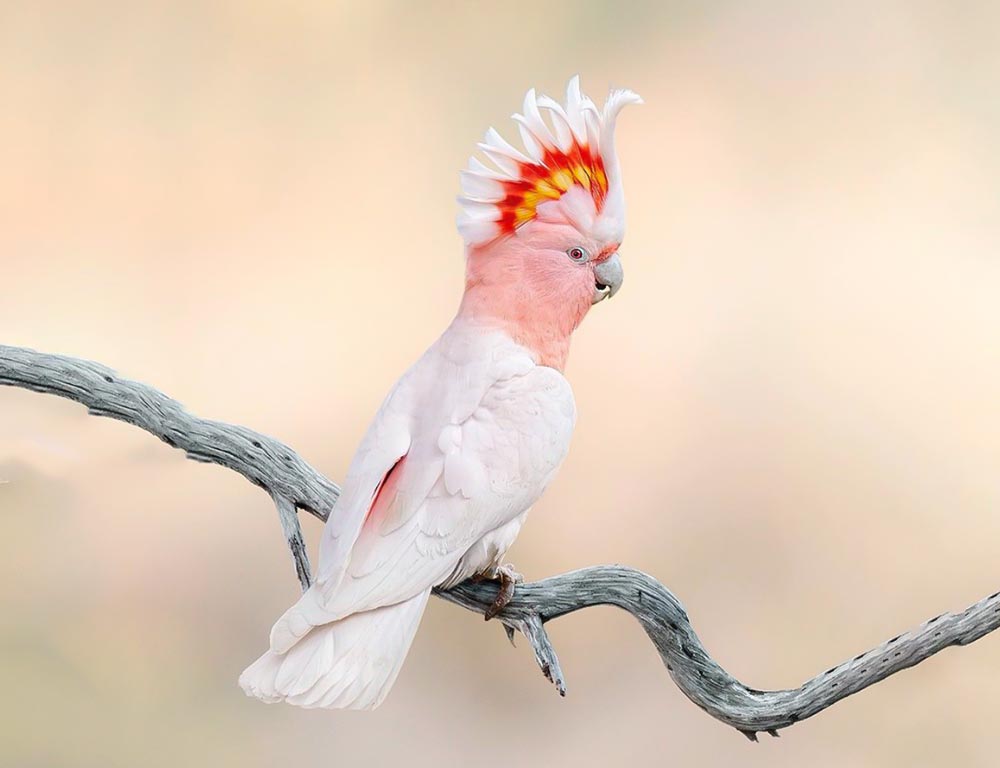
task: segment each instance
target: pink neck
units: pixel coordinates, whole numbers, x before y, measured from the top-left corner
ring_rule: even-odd
[[[567,361],[571,335],[589,309],[592,290],[590,277],[580,281],[566,279],[546,268],[544,259],[523,261],[504,258],[499,252],[482,257],[470,256],[465,291],[458,314],[460,318],[503,330],[514,340],[531,351],[539,364],[563,371]]]

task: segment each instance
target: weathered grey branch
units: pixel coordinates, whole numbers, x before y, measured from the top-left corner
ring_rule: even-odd
[[[918,663],[952,645],[967,645],[1000,627],[1000,591],[955,614],[943,614],[809,680],[796,689],[767,691],[750,688],[730,675],[712,659],[697,636],[680,601],[656,579],[635,569],[618,566],[596,566],[518,586],[514,599],[499,616],[502,621],[522,631],[532,643],[541,669],[565,693],[558,665],[542,623],[593,605],[614,605],[631,613],[640,623],[660,655],[675,683],[693,702],[714,717],[734,727],[755,741],[757,732],[772,733],[814,715],[850,695]],[[496,587],[488,583],[466,582],[448,591],[440,591],[437,596],[474,611],[483,611],[495,597]]]
[[[310,568],[295,509],[302,509],[325,521],[340,493],[339,487],[309,465],[293,450],[279,441],[246,428],[199,418],[188,413],[181,404],[148,385],[122,378],[105,366],[91,361],[37,352],[27,349],[0,345],[0,384],[68,398],[84,405],[92,415],[109,417],[132,424],[154,435],[172,447],[184,450],[189,458],[199,462],[212,463],[231,469],[270,493],[278,508],[280,521],[288,543],[303,590],[309,586]]]
[[[663,585],[647,574],[623,566],[598,566],[518,585],[515,596],[498,617],[512,638],[515,629],[529,640],[541,670],[563,696],[566,687],[557,657],[543,625],[548,621],[592,605],[613,605],[628,611],[639,621],[659,653],[675,683],[687,697],[713,717],[739,730],[755,742],[758,731],[777,736],[778,730],[812,716],[844,698],[924,660],[952,645],[967,645],[1000,627],[1000,591],[955,614],[944,614],[820,674],[795,689],[766,691],[750,688],[727,673],[705,650],[679,600]],[[227,466],[268,491],[274,499],[303,589],[309,585],[310,571],[296,512],[300,508],[325,521],[339,494],[338,488],[282,443],[245,428],[201,419],[188,414],[178,403],[151,387],[117,377],[110,369],[92,362],[0,345],[0,384],[67,397],[85,405],[91,413],[128,422],[185,451],[191,459]],[[496,584],[470,581],[436,594],[442,599],[481,614],[496,598]]]

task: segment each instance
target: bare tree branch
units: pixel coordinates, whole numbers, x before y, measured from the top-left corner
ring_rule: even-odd
[[[561,673],[542,623],[593,605],[613,605],[628,611],[637,619],[653,643],[678,688],[704,711],[755,740],[757,731],[772,733],[812,716],[844,698],[924,660],[952,645],[967,645],[1000,627],[1000,591],[955,614],[944,614],[824,672],[792,690],[764,691],[749,687],[727,673],[708,653],[698,638],[680,601],[656,579],[642,572],[622,566],[596,566],[517,586],[514,599],[499,616],[502,621],[522,631],[532,644],[542,670],[564,694]],[[437,592],[439,597],[479,613],[492,603],[497,588],[489,583],[466,582],[448,591]],[[525,632],[521,625],[530,624],[530,631]]]
[[[293,450],[279,441],[246,428],[194,417],[179,403],[150,386],[118,377],[114,371],[98,363],[69,357],[40,353],[27,349],[0,345],[0,384],[68,398],[86,406],[90,414],[124,421],[154,435],[172,447],[185,451],[188,457],[196,461],[215,464],[231,469],[269,492],[278,509],[279,518],[295,563],[296,572],[304,591],[311,582],[309,563],[295,509],[302,509],[325,521],[340,494],[339,487],[310,466]]]
[[[951,645],[967,645],[1000,627],[1000,591],[955,614],[943,614],[805,682],[796,689],[767,691],[750,688],[730,675],[712,659],[697,636],[680,601],[657,580],[637,570],[621,566],[597,566],[517,586],[515,597],[498,616],[512,638],[515,629],[526,637],[545,676],[565,695],[565,684],[556,654],[544,628],[545,622],[589,606],[614,605],[631,613],[641,624],[660,655],[674,682],[687,697],[709,714],[755,741],[758,731],[777,736],[779,730],[814,715],[842,699],[921,662]],[[231,468],[272,495],[303,589],[309,585],[310,571],[296,512],[300,508],[325,521],[339,494],[339,488],[280,442],[245,428],[201,419],[188,414],[180,404],[147,385],[119,378],[109,369],[97,363],[0,345],[0,384],[69,398],[85,405],[90,413],[126,421],[185,451],[190,458]],[[435,591],[439,598],[481,614],[493,603],[498,587],[493,583],[468,581],[448,591]]]

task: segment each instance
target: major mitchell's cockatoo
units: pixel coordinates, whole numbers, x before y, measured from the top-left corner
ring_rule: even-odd
[[[516,120],[524,148],[519,151],[491,128],[478,146],[490,166],[473,156],[462,175],[458,227],[466,246],[466,284],[461,303],[453,323],[395,385],[374,418],[353,459],[340,498],[323,531],[315,582],[272,627],[269,650],[241,674],[240,684],[249,696],[306,707],[372,709],[381,703],[395,681],[434,587],[448,587],[477,575],[502,581],[493,615],[511,598],[513,573],[501,560],[566,455],[575,421],[574,397],[563,373],[571,335],[592,305],[617,293],[623,277],[618,251],[623,238],[625,209],[621,175],[613,141],[616,118],[623,106],[642,101],[628,89],[611,91],[602,109],[581,93],[577,77],[569,82],[565,105],[529,90]]]

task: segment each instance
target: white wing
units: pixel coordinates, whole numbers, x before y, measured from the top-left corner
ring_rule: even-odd
[[[463,555],[481,538],[519,516],[540,496],[566,454],[576,412],[568,382],[555,369],[536,366],[528,353],[505,335],[455,324],[400,381],[380,409],[353,462],[342,497],[327,524],[321,548],[318,581],[273,628],[271,649],[282,653],[313,627],[356,612],[401,602],[454,576]]]
[[[316,584],[326,594],[332,593],[338,586],[350,559],[350,553],[368,513],[386,478],[407,453],[411,444],[410,422],[403,398],[398,395],[408,387],[405,376],[382,405],[352,460],[340,497],[326,524],[321,542]]]

